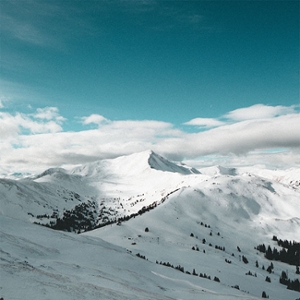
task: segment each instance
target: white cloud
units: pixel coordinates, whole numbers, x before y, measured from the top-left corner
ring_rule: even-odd
[[[179,131],[173,128],[172,124],[164,122],[152,121],[116,121],[105,124],[98,129],[75,132],[62,132],[46,133],[34,135],[19,135],[17,148],[11,150],[5,159],[5,164],[14,164],[39,165],[44,168],[55,165],[60,165],[68,163],[82,163],[97,159],[112,157],[153,148],[153,145],[161,139],[167,136],[178,135]]]
[[[66,120],[66,119],[59,115],[59,111],[58,108],[54,107],[47,107],[43,108],[38,108],[36,113],[32,116],[35,118],[44,120],[42,119],[44,119],[48,121],[53,120],[60,124],[64,121]]]
[[[17,113],[13,115],[9,113],[5,112],[0,112],[0,138],[13,138],[25,131],[29,134],[46,133],[53,133],[57,132],[62,131],[61,123],[66,119],[59,115],[57,108],[53,108],[38,109],[36,114],[25,114]],[[41,119],[38,121],[34,119]]]
[[[224,125],[225,123],[216,119],[210,118],[195,118],[183,124],[185,125],[189,125],[203,127],[209,128],[212,127],[216,127]]]
[[[193,166],[198,169],[215,165],[221,165],[225,167],[255,166],[264,168],[277,169],[277,168],[284,169],[300,166],[300,151],[284,150],[280,152],[270,153],[263,151],[252,151],[247,153],[243,155],[238,155],[232,154],[221,156],[223,155],[211,155],[200,157],[196,159],[192,160],[185,160],[184,162],[188,165]]]
[[[296,111],[295,110],[293,106],[289,107],[283,106],[270,106],[261,104],[257,104],[250,107],[242,108],[237,109],[230,112],[224,116],[226,118],[237,121],[247,120],[254,119],[258,119],[271,118],[282,115],[294,113]]]
[[[227,155],[231,153],[238,155],[244,154],[257,149],[265,149],[281,147],[290,148],[296,148],[300,149],[300,130],[299,132],[300,116],[298,113],[274,118],[259,120],[253,120],[240,122],[228,125],[198,133],[186,135],[184,139],[176,140],[171,144],[164,141],[163,148],[169,153],[176,151],[184,157],[196,158],[200,156],[214,154]]]
[[[17,123],[15,121],[14,117],[7,113],[0,112],[0,139],[9,138],[7,137],[12,137],[16,136],[19,131],[19,127]]]
[[[223,124],[221,126],[196,133],[189,133],[178,129],[172,124],[167,122],[148,120],[141,120],[137,121],[131,120],[111,121],[100,115],[92,115],[88,117],[82,118],[83,124],[97,124],[99,128],[73,132],[62,132],[61,123],[63,119],[56,108],[38,109],[35,114],[28,115],[17,113],[13,115],[6,113],[0,113],[0,166],[17,170],[29,171],[29,169],[42,171],[51,166],[57,166],[67,164],[76,164],[88,162],[99,159],[116,157],[120,155],[151,149],[169,158],[178,160],[187,159],[194,159],[205,156],[214,156],[218,159],[225,161],[226,157],[232,162],[245,161],[249,156],[249,161],[259,161],[260,158],[263,164],[268,160],[275,164],[276,157],[290,166],[295,157],[294,164],[300,166],[300,133],[299,129],[300,119],[300,113],[293,113],[272,117],[270,112],[268,119],[264,113],[264,118],[246,120],[224,124],[214,119],[200,119],[188,122],[197,125]],[[287,150],[284,154],[272,153],[266,154],[265,149],[283,148]],[[282,107],[281,112],[291,109]],[[30,132],[24,135],[23,129]]]
[[[91,124],[95,124],[100,125],[102,123],[106,123],[110,121],[101,115],[95,114],[93,114],[91,115],[90,116],[81,118],[83,124],[86,125]]]

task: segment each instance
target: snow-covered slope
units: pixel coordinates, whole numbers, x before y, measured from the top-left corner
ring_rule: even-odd
[[[10,217],[23,220],[29,220],[32,222],[46,218],[42,215],[56,215],[64,210],[69,209],[83,202],[89,201],[89,198],[77,194],[74,190],[70,190],[63,187],[64,183],[63,182],[59,185],[40,183],[30,180],[19,180],[19,181],[7,179],[0,179],[0,195],[1,203],[0,210],[1,214]]]
[[[172,172],[182,174],[188,174],[199,173],[199,171],[193,168],[181,166],[172,162],[149,150],[149,151],[140,152],[125,156],[122,156],[115,159],[108,159],[88,164],[77,168],[71,173],[78,174],[88,176],[99,174],[106,170],[111,170],[109,171],[122,176],[127,176],[138,175],[151,169],[166,172]]]
[[[200,173],[197,169],[193,168],[189,168],[185,166],[180,165],[173,163],[159,155],[151,151],[148,161],[149,166],[154,169],[163,171],[168,172],[174,172],[182,174],[189,174],[193,173],[196,174],[200,174]]]
[[[60,299],[68,300],[79,299],[97,300],[101,299],[122,300],[150,300],[201,299],[205,300],[258,299],[238,290],[227,287],[216,282],[190,276],[174,270],[140,258],[123,247],[116,246],[96,237],[91,237],[56,231],[0,215],[1,226],[0,231],[1,251],[0,270],[0,297],[13,300],[30,299],[47,299],[51,300]]]
[[[170,195],[169,199],[160,206],[144,215],[123,223],[119,226],[106,227],[86,233],[88,236],[100,237],[110,242],[124,247],[145,257],[150,261],[184,267],[184,270],[192,274],[194,269],[196,274],[205,274],[212,279],[216,277],[220,280],[220,284],[229,298],[233,287],[237,287],[241,290],[259,298],[264,290],[273,299],[295,299],[300,296],[297,292],[287,290],[285,286],[278,283],[282,272],[287,270],[293,280],[297,278],[295,266],[291,266],[281,262],[273,261],[274,268],[271,274],[266,271],[271,262],[254,248],[260,244],[264,243],[280,249],[272,239],[273,235],[283,239],[294,240],[300,236],[299,194],[275,182],[270,183],[251,176],[247,177],[237,178],[230,176],[220,176],[192,186],[183,188],[177,193]],[[199,284],[207,288],[209,284],[206,279],[199,279]],[[249,260],[246,265],[242,259],[243,255]],[[265,281],[269,275],[271,283]],[[189,280],[192,275],[186,275]],[[239,299],[244,299],[242,293]]]
[[[245,167],[240,169],[240,173],[243,172],[247,172],[252,174],[256,174],[257,176],[275,181],[279,182],[288,186],[290,186],[294,188],[295,189],[300,189],[300,169],[294,168],[289,169],[285,170],[271,170],[252,167],[253,168],[247,167]]]
[[[299,178],[299,170],[276,171],[253,168],[225,168],[218,166],[198,170],[171,162],[151,151],[147,151],[109,160],[103,160],[66,170],[60,168],[50,169],[37,176],[18,180],[0,179],[1,269],[0,297],[7,299],[25,299],[21,289],[11,289],[17,282],[26,287],[26,298],[61,299],[73,299],[76,294],[82,299],[258,299],[264,290],[272,299],[294,300],[300,297],[298,292],[287,290],[285,286],[278,283],[282,270],[287,270],[291,280],[298,278],[294,267],[278,261],[274,262],[273,274],[264,270],[272,263],[253,247],[263,243],[281,249],[272,239],[273,235],[292,241],[300,238],[300,190],[296,183]],[[36,222],[58,229],[79,232],[85,234],[63,233],[29,223]],[[247,265],[243,261],[243,256],[248,259]],[[177,271],[183,266],[185,272]],[[270,276],[271,283],[264,280]]]
[[[76,167],[70,171],[60,168],[51,168],[36,176],[18,180],[0,179],[0,196],[3,200],[1,207],[2,214],[8,216],[52,226],[57,223],[56,218],[65,219],[64,224],[60,224],[60,228],[68,226],[68,230],[81,231],[112,222],[116,222],[121,218],[128,217],[138,213],[142,209],[160,204],[166,196],[183,185],[185,176],[195,176],[197,170],[172,163],[151,151],[147,151],[109,160],[103,160]],[[78,224],[73,224],[69,224],[72,217]],[[80,219],[84,213],[84,220]]]

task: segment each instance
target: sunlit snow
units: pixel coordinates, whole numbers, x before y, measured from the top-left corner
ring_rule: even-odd
[[[286,286],[278,283],[282,270],[287,270],[291,279],[299,278],[295,267],[278,261],[272,261],[274,268],[271,275],[265,270],[271,262],[253,248],[262,243],[280,248],[272,240],[273,234],[279,238],[299,241],[300,231],[299,186],[300,170],[270,170],[255,168],[225,168],[218,166],[198,170],[171,162],[151,151],[144,152],[74,167],[70,170],[60,169],[50,169],[37,176],[18,180],[0,179],[1,267],[0,297],[7,299],[202,299],[260,299],[263,291],[272,299],[294,300],[300,297],[298,292],[287,290]],[[83,203],[89,203],[91,207],[90,216],[98,226],[108,220],[112,224],[80,234],[57,231],[33,223],[52,224],[67,211]],[[209,275],[211,280],[201,277],[199,273]],[[176,266],[184,267],[184,272],[177,271]],[[247,258],[248,264],[243,263],[242,256]],[[267,275],[271,278],[271,283],[265,281]],[[135,215],[126,221],[123,217]],[[174,267],[167,267],[162,264],[168,263]]]

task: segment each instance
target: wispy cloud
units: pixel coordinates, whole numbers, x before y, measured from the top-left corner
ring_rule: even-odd
[[[251,114],[244,113],[253,111],[253,107],[246,108],[230,112],[225,116],[234,116],[226,122],[215,119],[198,118],[185,123],[192,125],[206,127],[197,133],[191,133],[178,129],[172,124],[167,122],[148,120],[127,120],[111,121],[100,115],[94,114],[81,118],[83,126],[97,125],[97,129],[84,129],[78,132],[64,132],[62,127],[65,120],[59,113],[58,109],[53,107],[41,108],[30,114],[12,114],[0,112],[0,134],[1,138],[0,149],[0,165],[20,170],[42,170],[50,166],[84,163],[103,158],[109,158],[140,151],[151,149],[170,158],[179,160],[200,158],[204,156],[213,157],[215,161],[228,158],[231,162],[246,162],[249,155],[249,162],[277,163],[274,157],[281,158],[278,162],[286,163],[288,167],[292,164],[300,166],[300,134],[299,130],[300,114],[292,107],[272,107],[261,105],[257,107],[266,112],[259,118],[253,118]],[[285,149],[285,153],[275,152],[266,154],[265,150],[279,148]],[[250,119],[245,120],[248,114]]]
[[[6,16],[4,19],[4,24],[6,24],[3,29],[10,33],[13,37],[22,41],[35,44],[38,45],[43,45],[49,42],[49,38],[43,35],[41,31],[37,28],[31,24],[26,23],[28,24],[22,22]]]
[[[48,2],[26,1],[5,1],[5,0],[1,2],[1,18],[2,22],[1,31],[13,38],[27,43],[42,46],[47,45],[47,46],[55,44],[55,40],[54,38],[45,27],[45,24],[48,18],[48,17],[52,15],[54,5]]]
[[[86,7],[82,8],[80,2],[63,2],[59,3],[55,1],[39,1],[35,0],[29,1],[7,0],[2,0],[0,14],[1,22],[1,29],[3,36],[14,39],[29,45],[60,49],[64,49],[66,42],[70,36],[77,37],[94,31],[93,27],[89,19],[83,17],[86,11],[90,9],[90,12],[97,7],[91,8],[87,3]]]

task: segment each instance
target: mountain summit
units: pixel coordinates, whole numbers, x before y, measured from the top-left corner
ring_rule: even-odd
[[[166,159],[152,151],[150,151],[150,153],[148,161],[149,166],[154,169],[161,171],[168,172],[174,172],[186,175],[189,174],[200,174],[200,173],[197,169],[193,168],[184,167],[174,163]]]
[[[100,176],[108,173],[110,174],[114,174],[114,176],[132,176],[139,175],[145,172],[149,171],[149,169],[166,172],[176,173],[184,175],[193,174],[201,174],[198,170],[194,168],[180,165],[176,163],[170,161],[157,154],[151,150],[140,152],[118,157],[114,159],[106,159],[91,163],[81,166],[75,168],[72,172],[73,174],[77,174],[85,176]]]

